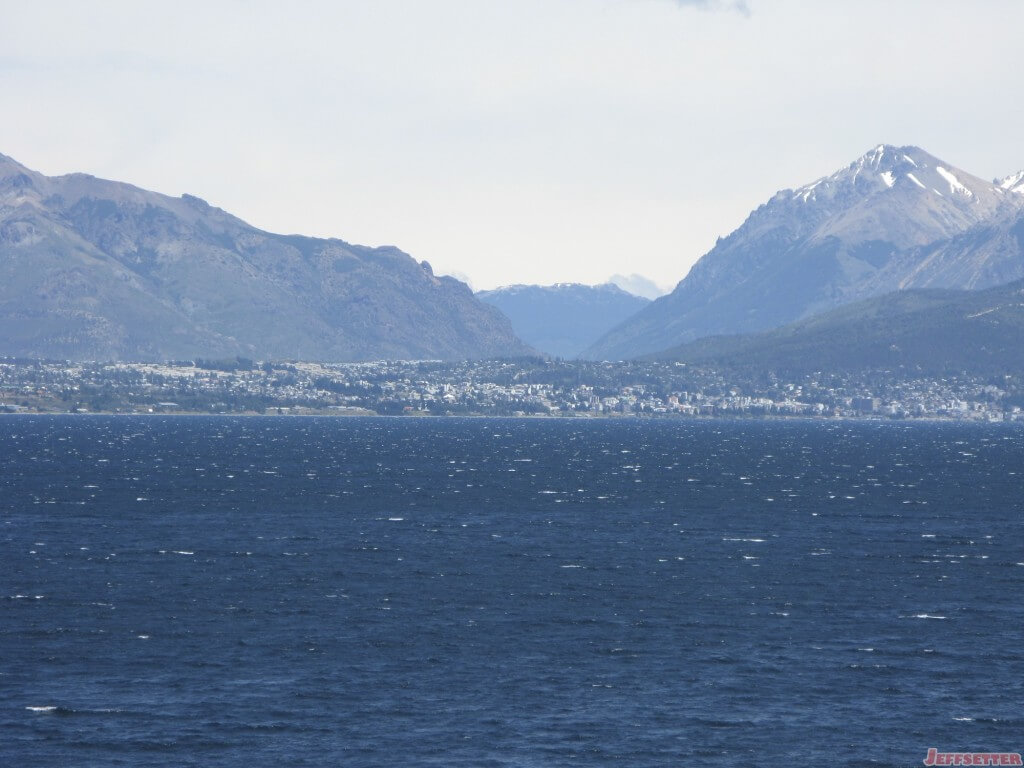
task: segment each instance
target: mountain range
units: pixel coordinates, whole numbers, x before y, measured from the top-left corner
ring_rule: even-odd
[[[780,191],[749,215],[745,222],[702,257],[674,290],[615,327],[582,354],[592,359],[625,359],[666,349],[704,336],[764,331],[861,299],[908,288],[935,287],[978,289],[1024,277],[1024,188],[1024,174],[989,183],[915,147],[880,145],[839,171],[802,187]]]
[[[996,302],[983,291],[1024,279],[1024,172],[987,182],[915,147],[879,145],[846,167],[803,187],[779,191],[698,261],[672,292],[651,302],[610,285],[513,286],[474,295],[466,283],[441,275],[394,247],[371,248],[342,241],[265,232],[193,196],[172,197],[83,174],[47,177],[0,154],[0,355],[92,360],[142,360],[244,357],[330,361],[517,357],[537,353],[602,360],[657,356],[697,361],[726,360],[735,352],[751,363],[795,348],[806,358],[833,359],[821,340],[839,346],[856,337],[877,346],[887,339],[873,323],[905,323],[923,334],[931,323],[948,337],[988,349],[1002,349],[1001,335],[1016,328],[1010,297],[991,313],[971,302]],[[889,341],[886,348],[905,351],[908,365],[925,363],[912,348],[942,350],[921,335]],[[898,357],[863,350],[850,358],[894,364]],[[614,280],[657,293],[657,288],[634,275]],[[943,363],[956,367],[947,349]]]
[[[430,267],[393,247],[371,248],[336,240],[268,233],[190,195],[176,198],[83,174],[46,177],[0,154],[0,355],[105,360],[144,360],[237,357],[342,361],[381,359],[457,359],[517,356],[534,352],[513,333],[509,320],[498,310],[477,300],[468,286],[454,278],[435,276]]]
[[[479,299],[500,309],[511,321],[514,332],[529,345],[542,352],[556,357],[574,358],[611,328],[637,312],[649,303],[648,299],[628,293],[612,283],[593,286],[576,283],[561,283],[548,286],[528,285],[515,285],[476,293]]]

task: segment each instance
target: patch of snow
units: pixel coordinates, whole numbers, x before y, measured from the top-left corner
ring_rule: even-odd
[[[1004,190],[1016,192],[1020,194],[1024,194],[1024,169],[997,182],[1000,188]]]
[[[955,175],[946,169],[940,166],[936,166],[936,171],[946,180],[950,187],[950,191],[954,194],[959,193],[969,197],[973,197],[973,193],[959,181]]]
[[[889,171],[884,171],[880,175],[887,187],[892,188],[895,182],[893,174]]]
[[[825,179],[820,179],[817,181],[804,187],[799,188],[794,194],[793,199],[800,198],[803,202],[807,202],[810,199],[815,199],[814,191]]]
[[[920,182],[913,173],[907,173],[906,176],[921,188],[926,189],[925,185]]]
[[[998,306],[993,308],[981,311],[975,314],[966,315],[966,319],[972,319],[986,315],[996,311],[1002,308]]]
[[[908,162],[915,167],[917,167],[916,163],[912,158],[905,154],[902,155],[903,159]]]

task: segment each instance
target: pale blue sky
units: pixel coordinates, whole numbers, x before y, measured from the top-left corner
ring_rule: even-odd
[[[331,2],[0,2],[0,151],[46,174],[84,171],[172,194],[192,192],[266,230],[330,236],[370,245],[395,244],[441,271],[469,277],[478,289],[514,282],[601,281],[616,272],[639,272],[669,286],[682,278],[694,261],[779,188],[798,186],[845,165],[877,143],[915,144],[985,179],[1024,168],[1024,103],[1018,74],[1024,5],[1020,0],[748,0],[744,3],[659,0],[335,0]]]

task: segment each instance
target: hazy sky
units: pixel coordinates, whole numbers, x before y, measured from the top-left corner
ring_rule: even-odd
[[[800,185],[840,168],[878,143],[915,144],[982,178],[1002,176],[1024,167],[1020,41],[1024,12],[1022,0],[703,0],[333,0],[329,2],[28,2],[0,0],[0,151],[48,175],[82,171],[175,195],[188,191],[270,231],[337,237],[369,245],[392,244],[483,289],[513,282],[602,281],[614,272],[639,272],[669,286],[682,278],[694,261],[778,189]]]

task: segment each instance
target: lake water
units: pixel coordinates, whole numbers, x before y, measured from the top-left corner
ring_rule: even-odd
[[[601,766],[920,765],[928,749],[1015,751],[1024,749],[1024,433],[1019,427],[820,422],[336,419],[303,418],[10,416],[0,423],[0,766]]]

